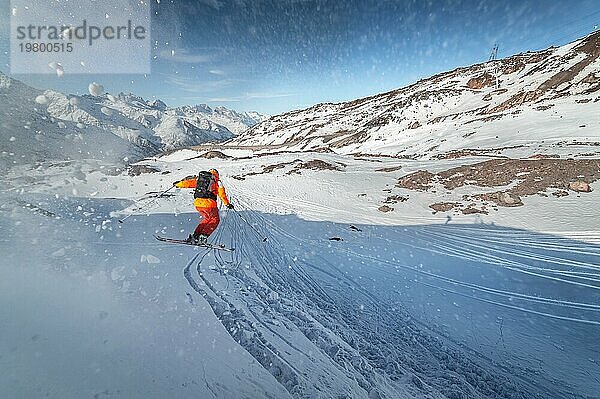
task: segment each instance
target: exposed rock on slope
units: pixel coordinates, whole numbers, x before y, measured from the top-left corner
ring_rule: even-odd
[[[547,196],[547,190],[556,189],[551,193],[556,197],[567,196],[569,191],[576,192],[591,192],[591,184],[600,179],[600,159],[529,159],[525,160],[515,159],[496,159],[478,163],[452,168],[435,174],[425,171],[419,171],[406,175],[399,180],[397,187],[412,190],[427,191],[438,185],[449,191],[466,186],[478,187],[481,192],[463,196],[462,200],[479,202],[486,208],[493,204],[498,206],[511,207],[524,205],[522,198],[536,194]],[[429,206],[435,211],[445,212],[461,207],[460,203],[454,202],[439,202]],[[500,187],[500,190],[488,190]]]

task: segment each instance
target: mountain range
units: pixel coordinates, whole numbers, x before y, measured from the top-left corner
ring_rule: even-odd
[[[51,160],[64,160],[90,158],[112,161],[133,160],[168,150],[205,143],[229,139],[267,118],[263,115],[255,112],[240,113],[223,107],[212,108],[206,105],[169,107],[160,99],[149,101],[132,94],[113,95],[96,90],[100,85],[90,84],[90,94],[82,95],[65,94],[54,90],[37,90],[0,72],[0,139],[4,144],[0,158],[0,167],[5,168],[11,165]]]

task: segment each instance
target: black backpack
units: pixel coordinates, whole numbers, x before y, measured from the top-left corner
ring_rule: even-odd
[[[214,192],[212,192],[211,188],[215,180],[213,174],[207,171],[202,171],[198,174],[196,186],[194,193],[194,198],[208,198],[216,200],[216,196]]]

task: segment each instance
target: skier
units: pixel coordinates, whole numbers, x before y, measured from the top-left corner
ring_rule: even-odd
[[[220,221],[218,208],[216,200],[218,196],[228,209],[232,209],[235,207],[229,201],[226,194],[225,189],[219,179],[219,175],[217,169],[211,169],[208,171],[200,171],[198,176],[188,176],[183,179],[173,183],[174,186],[180,188],[195,188],[194,195],[194,205],[202,217],[193,234],[190,234],[186,241],[192,244],[206,244],[208,238],[217,227]]]

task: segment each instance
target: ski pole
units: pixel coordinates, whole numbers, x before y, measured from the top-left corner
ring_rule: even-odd
[[[261,233],[249,222],[234,208],[234,210],[239,217],[262,239],[263,242],[267,242],[268,238],[267,237],[263,237]]]
[[[162,192],[154,198],[154,200],[149,202],[147,205],[148,205],[156,201],[165,194],[169,191],[175,187],[176,186],[172,186],[166,190]],[[118,220],[120,224],[121,223],[122,223],[131,216],[134,214],[132,213],[129,214],[123,218]],[[134,204],[138,204],[145,199],[141,199],[136,201],[135,200]]]

